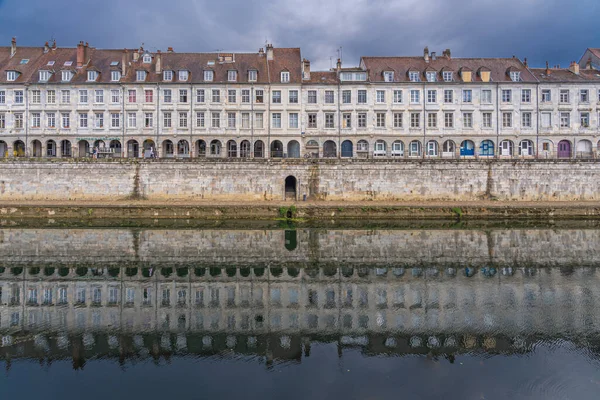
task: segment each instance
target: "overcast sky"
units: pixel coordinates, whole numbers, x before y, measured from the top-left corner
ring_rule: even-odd
[[[586,47],[600,47],[600,0],[312,0],[295,1],[289,0],[168,0],[0,0],[0,45],[8,46],[12,36],[16,36],[19,45],[41,46],[52,38],[56,38],[58,46],[72,47],[82,40],[97,48],[134,48],[142,45],[150,50],[165,49],[171,45],[177,51],[211,52],[216,50],[235,51],[256,51],[268,41],[276,47],[301,47],[303,56],[311,60],[313,69],[327,69],[330,65],[330,58],[337,59],[337,49],[342,45],[344,66],[355,66],[362,55],[421,55],[425,45],[440,55],[443,49],[450,48],[454,57],[527,57],[531,66],[543,66],[546,61],[566,67],[571,60],[579,60]]]

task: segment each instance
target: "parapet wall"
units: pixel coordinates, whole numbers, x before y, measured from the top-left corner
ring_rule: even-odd
[[[297,197],[321,200],[475,200],[494,197],[499,200],[545,201],[562,200],[600,200],[600,163],[577,160],[559,161],[511,161],[505,160],[483,161],[442,161],[438,160],[406,161],[323,161],[313,162],[301,160],[230,162],[171,162],[167,161],[141,162],[123,160],[114,162],[92,161],[60,161],[50,162],[28,161],[9,161],[0,163],[0,200],[90,200],[121,199],[140,196],[149,200],[179,199],[184,200],[205,199],[247,201],[254,200],[280,200],[284,198],[286,177],[295,177]]]

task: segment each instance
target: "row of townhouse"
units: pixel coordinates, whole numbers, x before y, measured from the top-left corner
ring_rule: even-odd
[[[594,157],[598,150],[600,127],[600,76],[594,56],[599,50],[588,49],[579,63],[572,63],[569,68],[532,68],[517,58],[453,58],[449,49],[439,56],[425,49],[422,57],[362,57],[358,67],[343,68],[340,60],[331,71],[310,71],[310,61],[301,58],[300,48],[274,48],[271,44],[255,53],[176,53],[170,48],[166,53],[143,50],[100,50],[80,41],[76,48],[40,47],[17,47],[14,38],[10,47],[0,47],[0,156],[87,157],[96,150],[103,157],[227,157],[231,158],[300,157],[417,157]]]

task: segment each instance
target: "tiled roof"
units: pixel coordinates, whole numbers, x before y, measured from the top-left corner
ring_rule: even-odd
[[[338,84],[338,77],[337,72],[333,71],[315,71],[310,73],[310,80],[305,80],[304,83],[313,84]]]
[[[576,74],[566,68],[551,68],[547,70],[546,68],[532,68],[531,71],[540,82],[582,82],[593,81],[600,82],[600,76],[599,71],[593,70],[587,70],[581,69],[579,74]]]
[[[600,58],[600,48],[589,48],[590,52],[596,56],[596,57]]]
[[[394,71],[394,81],[399,82],[404,82],[409,81],[408,71],[418,71],[422,73],[432,69],[440,73],[439,80],[441,80],[441,72],[442,70],[455,72],[454,80],[460,82],[461,78],[457,72],[461,70],[476,71],[483,67],[488,68],[491,73],[491,79],[495,82],[510,82],[511,80],[508,74],[509,69],[513,69],[521,72],[521,79],[525,82],[536,82],[535,78],[527,69],[519,59],[515,58],[449,58],[445,56],[441,56],[434,60],[430,58],[429,63],[422,57],[362,57],[362,63],[369,72],[369,80],[372,82],[384,82],[383,71]],[[481,81],[481,77],[477,74],[473,74],[472,81],[476,82]]]

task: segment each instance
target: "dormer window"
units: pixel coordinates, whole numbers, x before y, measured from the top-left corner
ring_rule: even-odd
[[[136,71],[136,81],[141,82],[146,80],[146,71],[140,70],[142,71]]]
[[[71,80],[72,76],[72,72],[70,71],[62,71],[62,75],[61,77],[63,82],[69,82]]]
[[[282,71],[281,74],[281,83],[289,83],[290,79],[290,73],[287,71]]]
[[[15,71],[7,71],[7,81],[15,81],[17,79],[18,75],[19,74]]]
[[[65,61],[64,64],[64,66],[72,66],[73,62],[71,61]]]
[[[255,70],[249,70],[248,73],[248,81],[252,82],[256,82],[257,80],[257,71]]]
[[[392,71],[385,71],[384,74],[384,81],[387,82],[393,82],[394,80],[394,72]]]
[[[228,73],[228,81],[231,82],[236,82],[237,80],[237,71],[233,70],[229,70]]]
[[[521,73],[518,71],[511,71],[510,74],[510,79],[514,82],[520,82],[521,80]]]
[[[22,59],[20,62],[20,64],[24,65],[27,64],[28,64],[29,60],[30,59]]]
[[[180,71],[179,72],[179,81],[186,81],[188,80],[189,72],[186,70],[182,70]]]
[[[428,82],[436,82],[437,80],[436,74],[437,75],[435,71],[429,71],[427,72],[426,73],[426,78]]]
[[[213,81],[214,74],[212,70],[207,70],[205,71],[204,72],[204,81],[210,82]]]
[[[444,71],[443,74],[443,80],[446,82],[452,82],[453,80],[453,72],[451,71]]]
[[[46,82],[48,81],[50,76],[50,72],[45,70],[41,70],[43,71],[39,71],[39,81],[42,82]]]
[[[48,61],[47,66],[53,66],[55,63],[55,61]]]
[[[111,81],[116,82],[118,82],[121,78],[121,72],[119,71],[111,71]]]
[[[143,63],[146,64],[150,64],[152,62],[152,58],[150,54],[145,54],[143,57]]]
[[[409,80],[412,82],[420,82],[419,72],[415,71],[410,71],[409,74]]]
[[[97,80],[98,76],[98,72],[96,71],[87,71],[87,79],[89,82],[93,82]]]
[[[112,61],[110,64],[111,67],[115,67],[119,65],[119,61]]]
[[[166,81],[172,81],[173,79],[173,71],[169,70],[165,70],[164,72],[163,70],[163,80]]]

